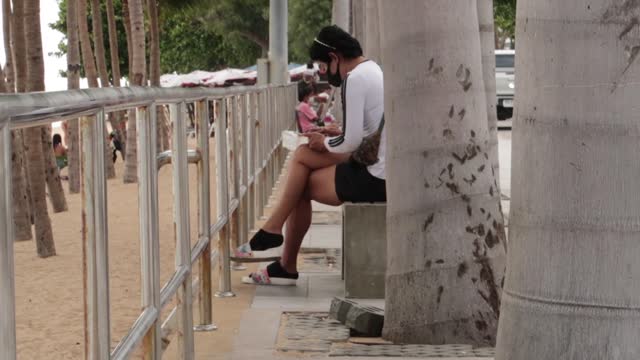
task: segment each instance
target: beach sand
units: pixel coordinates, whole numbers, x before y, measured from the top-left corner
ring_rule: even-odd
[[[34,240],[15,243],[17,347],[19,359],[82,359],[84,352],[82,244],[81,227],[81,194],[67,194],[69,211],[54,215],[50,209],[57,255],[46,259],[37,258]],[[112,347],[125,335],[141,311],[140,280],[140,245],[138,231],[138,209],[137,184],[123,184],[121,178],[123,171],[123,163],[119,157],[116,166],[118,177],[108,181],[109,247]],[[174,271],[175,255],[175,243],[173,219],[172,180],[172,170],[170,165],[162,168],[159,173],[159,206],[161,283],[165,283]],[[191,233],[192,245],[197,241],[197,204],[196,165],[189,165],[190,191]],[[215,159],[211,156],[210,161],[212,167],[211,192],[212,223],[216,217]],[[214,152],[215,146],[212,140],[210,152]],[[214,279],[214,289],[218,285]],[[68,185],[64,182],[65,191]]]

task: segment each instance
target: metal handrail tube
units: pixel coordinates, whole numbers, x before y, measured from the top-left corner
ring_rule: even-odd
[[[215,233],[216,234],[221,231],[228,221],[228,216],[226,215],[221,215],[215,224],[211,225],[210,228],[210,236],[213,237]]]
[[[174,159],[172,163],[173,169],[173,185],[176,240],[176,251],[175,260],[176,270],[179,271],[182,267],[191,265],[191,258],[189,208],[189,195],[186,127],[185,118],[186,109],[185,102],[170,105],[170,113],[173,126],[173,135],[172,148]],[[178,333],[178,351],[180,359],[191,360],[194,356],[194,349],[191,276],[189,271],[176,292],[180,331]]]
[[[227,122],[227,98],[219,101],[220,113],[216,126],[216,148],[217,181],[217,189],[218,213],[223,214],[228,217],[229,211],[228,164],[228,155],[226,130]],[[219,297],[230,297],[234,295],[231,289],[230,259],[229,228],[228,220],[219,233],[218,249],[220,258],[219,265],[221,269],[220,273],[219,290],[215,295]]]
[[[168,165],[172,163],[172,153],[171,149],[166,151],[162,152],[157,155],[157,163],[158,169],[162,168],[163,166]],[[201,161],[202,157],[201,152],[197,149],[192,149],[187,151],[187,157],[188,163],[193,164],[197,164]]]
[[[201,260],[199,264],[199,310],[199,320],[198,325],[193,329],[199,331],[211,331],[218,328],[213,324],[212,301],[211,258],[211,238],[210,223],[211,219],[210,198],[210,169],[209,156],[210,152],[209,145],[209,101],[205,99],[196,103],[198,151],[200,155],[200,160],[197,165],[198,181],[198,235],[200,239],[193,250],[191,250],[191,266],[201,255]],[[202,244],[202,250],[197,248]]]
[[[11,136],[9,127],[0,125],[0,315],[0,349],[4,359],[16,360],[15,302],[14,247],[13,198],[12,182],[10,174],[12,153],[11,144]]]
[[[191,265],[193,265],[198,259],[201,255],[202,253],[211,243],[209,236],[203,236],[202,238],[201,236],[193,247],[191,251]]]
[[[159,309],[160,305],[159,221],[158,198],[158,173],[156,156],[157,134],[156,128],[157,124],[156,112],[157,106],[153,104],[145,108],[136,108],[136,122],[138,134],[138,199],[140,224],[139,228],[141,245],[142,302],[143,306]],[[159,321],[156,320],[151,329],[145,336],[144,343],[145,351],[151,360],[155,360],[161,357],[161,338]]]
[[[166,284],[162,287],[160,294],[160,309],[164,308],[171,300],[174,296],[179,288],[185,280],[187,276],[191,274],[190,264],[188,265],[180,266],[174,273]]]
[[[83,175],[82,198],[84,207],[83,226],[83,240],[85,244],[85,260],[87,275],[87,306],[91,315],[87,317],[87,322],[89,337],[88,356],[93,359],[109,359],[110,351],[110,321],[108,251],[106,185],[105,169],[103,152],[104,146],[104,111],[100,110],[96,115],[95,119],[85,117],[81,119],[82,140],[82,151],[84,155],[81,163]]]
[[[160,313],[158,309],[151,307],[146,307],[133,324],[129,331],[114,349],[111,353],[111,360],[124,360],[129,359],[132,353],[140,342],[145,334],[153,327],[155,322],[158,320]]]
[[[281,165],[281,131],[289,128],[292,119],[281,118],[283,103],[292,104],[296,86],[289,85],[284,87],[265,86],[218,89],[144,88],[140,87],[89,89],[58,92],[0,95],[0,350],[3,359],[15,360],[16,354],[15,319],[15,291],[11,173],[11,144],[10,131],[79,117],[83,118],[83,191],[92,191],[84,197],[83,208],[87,215],[83,230],[87,236],[87,278],[90,355],[96,359],[124,359],[129,357],[142,340],[147,359],[161,358],[161,330],[160,309],[168,304],[173,296],[177,294],[177,305],[171,313],[179,316],[178,341],[182,359],[193,359],[193,293],[200,293],[200,326],[212,327],[210,293],[210,271],[212,266],[220,266],[220,296],[231,296],[229,235],[231,222],[237,225],[239,239],[247,239],[247,230],[261,214]],[[134,108],[138,134],[138,190],[142,300],[143,311],[128,333],[110,354],[110,328],[108,273],[108,236],[104,171],[105,113]],[[169,282],[161,289],[160,283],[158,197],[158,169],[167,164],[173,164],[174,203],[176,234],[176,269]],[[220,105],[220,115],[216,119],[218,219],[211,225],[209,203],[209,120],[209,104],[212,100]],[[189,237],[189,202],[188,163],[198,164],[198,241],[192,249]],[[174,128],[172,150],[157,155],[157,105],[169,104]],[[197,102],[198,145],[196,150],[187,150],[185,102]],[[200,278],[192,280],[192,267],[200,259]],[[229,136],[234,156],[232,165],[228,163],[227,142]],[[229,192],[229,173],[234,175],[233,197]],[[219,238],[217,251],[211,251],[216,234]],[[227,115],[227,105],[230,101],[231,115]]]
[[[50,108],[49,117],[54,117],[70,108],[69,104],[76,104],[75,107],[84,107],[105,108],[106,112],[118,111],[135,107],[140,107],[153,102],[160,104],[172,103],[176,101],[186,101],[191,102],[198,99],[207,98],[213,99],[255,91],[259,91],[270,87],[266,85],[262,86],[240,86],[228,88],[171,88],[149,87],[117,87],[71,90],[51,92],[38,92],[15,94],[4,94],[0,96],[0,125],[4,125],[11,117]],[[11,121],[11,128],[30,127],[36,125],[30,121],[41,116],[41,114],[35,114],[31,116],[24,116]],[[47,122],[58,121],[55,119]]]

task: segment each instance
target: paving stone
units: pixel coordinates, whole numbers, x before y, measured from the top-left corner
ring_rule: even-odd
[[[384,319],[384,311],[376,307],[361,304],[356,301],[342,298],[335,298],[332,302],[330,313],[330,317],[339,321],[349,328],[355,331],[362,336],[377,337],[381,336]]]
[[[381,336],[384,322],[384,312],[380,309],[372,307],[368,307],[352,306],[347,315],[345,326],[356,331],[359,335],[371,337],[377,337]]]
[[[347,315],[350,310],[356,303],[350,300],[342,298],[335,297],[332,301],[330,309],[329,317],[338,321],[344,324],[347,318]]]

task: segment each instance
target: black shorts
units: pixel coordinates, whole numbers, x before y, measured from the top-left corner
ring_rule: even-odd
[[[335,182],[336,193],[339,199],[343,202],[363,203],[370,202],[386,202],[386,181],[371,175],[365,166],[352,160],[336,165]]]

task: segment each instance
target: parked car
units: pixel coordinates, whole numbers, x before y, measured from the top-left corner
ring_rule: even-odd
[[[513,114],[514,95],[515,85],[515,75],[514,71],[515,65],[515,50],[495,50],[496,60],[496,83],[497,105],[497,114],[498,120],[503,120],[511,118]]]

